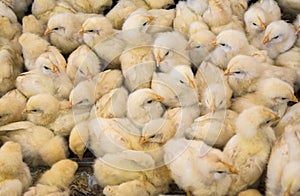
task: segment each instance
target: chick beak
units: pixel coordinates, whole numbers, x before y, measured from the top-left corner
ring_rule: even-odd
[[[269,36],[268,34],[263,40],[263,44],[265,45],[266,44],[270,41]]]
[[[92,80],[93,76],[91,72],[88,70],[87,72],[87,76],[86,74],[88,80],[90,80],[88,81]]]
[[[51,29],[47,28],[44,33],[44,35],[47,35],[53,32],[52,31]]]
[[[284,193],[284,196],[291,196],[290,189],[290,185]]]
[[[300,34],[300,25],[297,29],[296,34]]]
[[[230,69],[226,69],[224,72],[224,76],[231,76],[232,74],[230,71]]]
[[[144,143],[148,142],[147,138],[146,138],[143,136],[141,136],[139,142],[140,144],[144,144]]]
[[[29,114],[31,112],[29,111],[25,108],[22,112],[22,114]]]
[[[153,94],[155,98],[155,99],[157,102],[161,102],[165,99],[164,98],[157,94]]]
[[[194,89],[196,88],[196,86],[193,80],[189,77],[187,77],[189,82],[189,86]]]
[[[156,58],[156,66],[159,67],[160,61],[161,63],[163,59],[161,58],[159,54],[158,54]]]
[[[153,16],[147,16],[148,20],[149,18],[149,23],[150,23],[156,18]]]
[[[210,107],[210,111],[213,115],[214,114],[216,109],[215,104],[212,104]]]
[[[234,174],[238,174],[238,170],[236,168],[229,164],[225,162],[221,161],[219,162],[223,163],[226,167],[228,167],[230,172]]]
[[[191,50],[191,48],[190,43],[188,43],[185,49],[186,50]]]
[[[59,75],[60,73],[60,71],[57,65],[53,64],[52,64],[54,68],[53,69],[54,72]]]
[[[217,46],[218,46],[216,38],[214,41],[213,39],[212,45],[216,47]]]
[[[298,101],[297,97],[293,94],[292,93],[292,97],[291,101],[297,103]]]
[[[79,154],[77,155],[80,161],[84,160],[83,159],[83,154]]]
[[[260,21],[260,26],[263,31],[266,29],[266,24],[262,21],[260,17],[258,17],[259,23]]]
[[[82,27],[78,33],[81,34],[85,33],[85,31],[83,27]]]
[[[72,101],[69,101],[69,103],[67,107],[67,109],[72,109],[73,106]]]

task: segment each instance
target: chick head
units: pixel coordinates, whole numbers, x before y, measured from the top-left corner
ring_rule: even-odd
[[[58,63],[54,56],[49,52],[41,54],[38,58],[37,58],[35,62],[35,66],[45,75],[52,77],[57,77],[59,74],[60,76],[61,71],[59,67]]]
[[[300,162],[298,161],[293,161],[289,163],[284,167],[283,175],[281,179],[281,185],[284,192],[284,196],[300,195],[300,172],[299,174],[300,169]]]
[[[71,13],[59,13],[50,17],[48,21],[46,31],[45,29],[44,35],[52,34],[53,33],[57,34],[61,36],[65,36],[67,29],[68,26],[69,28],[72,24],[71,25],[72,17],[73,17]]]
[[[266,28],[266,17],[263,9],[258,7],[252,7],[247,10],[244,15],[244,19],[246,27],[246,30],[249,32],[261,32],[265,30]]]
[[[266,44],[271,45],[283,42],[283,41],[288,39],[292,39],[296,40],[295,31],[295,29],[288,23],[282,20],[278,20],[280,21],[275,21],[269,24],[266,29],[264,35],[263,44],[267,45]],[[294,36],[291,36],[292,35]]]
[[[85,40],[87,37],[91,37],[94,38],[99,37],[102,39],[106,38],[114,33],[114,31],[112,23],[105,17],[101,15],[97,16],[86,19],[81,28],[79,32],[81,34],[83,34]]]
[[[153,9],[162,9],[160,8],[165,9],[171,7],[169,6],[175,5],[175,4],[174,0],[165,0],[157,1],[149,0],[145,0],[148,5]]]
[[[177,85],[180,87],[196,89],[196,87],[194,75],[190,67],[185,65],[177,65],[171,70],[170,75],[171,78],[174,79],[175,83],[175,85]]]
[[[8,155],[8,154],[12,157],[16,158],[17,160],[17,158],[21,160],[22,160],[22,155],[21,148],[20,144],[10,141],[6,142],[1,146],[0,151],[0,158],[2,154],[4,155]]]
[[[127,30],[133,29],[132,30],[136,29],[141,32],[145,33],[151,24],[154,19],[154,16],[148,14],[146,9],[142,8],[140,8],[138,9],[132,13],[131,14],[125,21],[122,27],[122,31]]]
[[[23,111],[23,113],[27,115],[27,119],[32,122],[38,125],[47,125],[51,122],[57,117],[60,107],[60,103],[53,95],[46,93],[41,93],[43,94],[38,94],[33,96],[29,98]]]

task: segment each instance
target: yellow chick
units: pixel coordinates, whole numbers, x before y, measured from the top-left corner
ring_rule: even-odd
[[[75,124],[72,110],[68,101],[60,101],[50,94],[44,93],[46,94],[38,94],[31,97],[27,100],[26,106],[23,112],[26,116],[28,120],[38,125],[47,127],[51,130],[57,135],[65,136],[69,135],[71,131]]]
[[[124,21],[128,18],[130,14],[139,8],[142,8],[149,9],[149,7],[145,1],[141,0],[121,0],[107,13],[106,17],[110,20],[113,25],[114,28],[119,30],[122,28]]]
[[[190,9],[196,13],[202,16],[204,12],[208,7],[208,1],[206,0],[187,0],[187,4]]]
[[[108,66],[115,67],[119,67],[120,62],[119,59],[120,54],[122,53],[125,47],[125,43],[119,36],[117,32],[113,27],[111,23],[107,18],[102,15],[91,17],[85,20],[81,27],[79,33],[83,35],[83,40],[98,56],[100,58],[105,62],[104,65],[105,69]]]
[[[166,73],[154,72],[152,80],[151,87],[155,92],[163,97],[162,103],[170,107],[178,107],[194,105],[196,103],[198,103],[198,93],[196,88],[195,83],[194,75],[190,67],[185,65],[178,65],[173,68],[170,72]]]
[[[105,186],[103,190],[103,194],[107,196],[114,196],[119,195],[126,194],[134,196],[148,196],[149,194],[149,192],[147,190],[147,185],[150,186],[151,186],[149,182],[145,182],[140,180],[133,180],[131,181],[126,182],[119,184],[121,185],[114,185],[110,186],[110,185]]]
[[[287,107],[287,103],[290,101],[294,102],[298,102],[293,89],[289,84],[279,79],[275,78],[268,78],[260,81],[255,92],[247,94],[243,96],[235,98],[232,103],[231,109],[239,113],[248,108],[252,107],[256,105],[262,105],[269,108],[275,112],[281,117],[285,114]]]
[[[60,136],[55,136],[52,131],[44,127],[35,125],[29,121],[18,121],[20,122],[11,123],[0,127],[1,137],[0,135],[1,141],[12,141],[20,144],[22,148],[22,152],[24,161],[31,166],[46,165],[51,165],[60,160],[65,159],[68,153],[67,150],[67,146],[65,140]]]
[[[275,136],[274,132],[272,128],[270,128],[271,124],[280,118],[278,115],[271,110],[263,106],[256,106],[243,111],[238,117],[236,121],[236,135],[229,140],[225,146],[223,151],[225,155],[228,159],[232,160],[234,167],[238,170],[238,174],[232,177],[232,182],[231,182],[228,194],[234,195],[252,185],[260,178],[267,163],[268,159],[272,146],[275,141]]]
[[[75,86],[80,82],[88,79],[90,80],[102,70],[102,63],[97,55],[86,45],[81,45],[69,55],[68,60],[66,71],[66,73]]]
[[[173,21],[175,17],[175,9],[168,9],[170,10],[162,9],[151,9],[147,11],[148,15],[154,17],[150,24],[149,28],[147,29],[147,33],[154,35],[157,33],[162,32],[169,31],[173,26]]]
[[[160,118],[162,115],[164,110],[162,105],[161,102],[163,102],[164,98],[158,94],[153,90],[148,88],[142,88],[144,89],[139,89],[133,92],[128,95],[126,115],[136,126],[141,128],[142,127],[148,122],[153,119]]]
[[[24,16],[22,19],[22,32],[25,33],[32,33],[41,36],[43,36],[44,30],[44,26],[42,22],[37,19],[34,15],[30,14],[31,15]]]
[[[190,25],[189,30],[189,34],[190,36],[197,33],[202,30],[209,30],[209,28],[207,24],[205,22],[201,21],[194,21],[196,22],[192,22]]]
[[[166,9],[173,5],[175,5],[175,4],[174,0],[169,0],[157,1],[149,0],[145,0],[145,1],[149,6],[151,9],[149,10],[158,9]]]
[[[70,134],[69,139],[69,147],[74,154],[78,156],[81,161],[88,146],[89,137],[88,122],[89,121],[83,121],[81,122],[76,124],[73,128]]]
[[[253,3],[253,7],[257,7],[263,9],[263,10],[265,13],[268,23],[270,23],[272,21],[276,21],[281,19],[281,10],[278,4],[278,1],[272,0],[259,0],[261,1],[257,1],[254,5]]]
[[[181,139],[170,140],[164,147],[165,154],[164,157],[165,162],[171,172],[171,176],[177,185],[181,188],[185,190],[187,194],[200,195],[226,195],[226,194],[231,183],[231,177],[233,173],[239,172],[232,166],[231,166],[229,161],[220,150],[211,147],[207,145],[202,141],[191,140],[187,140],[183,138],[179,138]],[[185,168],[189,168],[188,170]]]
[[[1,167],[0,178],[0,186],[4,186],[4,187],[9,186],[11,186],[9,184],[5,185],[1,183],[7,183],[7,180],[19,180],[19,184],[18,182],[14,182],[14,184],[19,186],[15,186],[16,190],[14,190],[10,188],[10,190],[8,189],[6,193],[10,193],[9,195],[16,191],[20,189],[20,182],[21,184],[21,190],[22,192],[28,189],[28,188],[32,182],[32,180],[29,168],[23,161],[22,159],[22,155],[21,146],[17,143],[9,141],[8,140],[0,149],[0,163]],[[2,187],[1,187],[0,192],[0,193],[4,192],[5,194],[5,187],[3,191]]]
[[[191,126],[191,129],[186,130],[186,135],[189,139],[200,140],[204,141],[207,144],[217,148],[223,148],[232,136],[234,136],[236,132],[235,122],[238,115],[237,113],[231,110],[227,109],[222,109],[224,110],[219,110],[213,113],[211,112],[200,117],[196,118]]]
[[[57,195],[68,195],[70,191],[68,187],[69,187],[72,182],[74,178],[75,173],[78,168],[78,164],[75,162],[68,159],[64,159],[57,162],[51,166],[51,168],[41,175],[41,176],[38,180],[36,185],[32,187],[30,187],[28,191],[23,195],[26,196],[41,196],[50,194]]]
[[[240,20],[244,20],[243,19],[245,13],[248,9],[248,0],[241,0],[243,1],[237,0],[230,0],[230,5],[232,10],[232,14],[238,16],[239,21]]]
[[[113,1],[111,0],[103,0],[99,1],[91,0],[86,1],[84,0],[66,0],[77,12],[90,13],[102,14],[105,10],[110,9],[113,3]]]
[[[297,38],[296,35],[295,30],[292,24],[290,24],[282,20],[278,20],[280,21],[275,21],[271,23],[267,26],[265,32],[264,31],[263,45],[264,43],[263,49],[267,50],[270,57],[274,59],[275,58],[280,54],[289,50],[295,43]]]
[[[25,107],[27,99],[19,90],[15,89],[15,90],[10,91],[0,98],[0,106],[1,104],[0,111],[0,126],[13,122],[24,120],[25,120],[25,116],[22,113],[22,112]]]
[[[248,189],[244,191],[242,191],[237,195],[240,196],[262,196],[262,195],[258,190],[254,189]]]
[[[5,180],[1,182],[0,183],[0,195],[22,195],[23,190],[22,189],[22,184],[20,180],[16,179],[11,179],[13,180]]]
[[[106,94],[96,101],[96,109],[95,113],[97,117],[108,118],[121,118],[125,117],[127,107],[126,107],[128,96],[128,92],[124,87],[120,87],[110,91],[110,92]]]
[[[192,1],[187,2],[179,1],[176,5],[176,10],[175,17],[173,22],[173,26],[174,30],[175,30],[182,33],[182,34],[187,36],[189,32],[189,28],[191,24],[192,23],[196,21],[202,21],[201,13],[195,12],[193,10],[194,6],[191,6]]]

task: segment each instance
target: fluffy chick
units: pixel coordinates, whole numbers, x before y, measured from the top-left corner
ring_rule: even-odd
[[[267,78],[267,79],[260,81],[255,92],[244,95],[233,100],[231,108],[235,111],[239,113],[246,109],[256,105],[261,105],[265,106],[269,108],[275,112],[281,117],[285,114],[287,107],[287,103],[290,101],[294,102],[298,102],[293,89],[289,84],[279,79],[275,78]]]
[[[0,140],[5,142],[6,141],[12,141],[20,144],[22,148],[22,152],[24,161],[31,166],[46,165],[51,165],[58,161],[67,157],[67,146],[64,140],[61,136],[55,136],[52,131],[44,127],[36,125],[28,121],[18,121],[20,122],[11,123],[0,127],[1,137],[0,135]]]
[[[19,90],[15,89],[15,90],[10,91],[0,98],[0,106],[1,104],[0,111],[0,126],[13,122],[24,120],[25,120],[25,116],[22,113],[23,110],[26,104],[27,99]]]
[[[156,93],[160,95],[164,98],[162,103],[170,107],[190,106],[198,102],[197,89],[196,90],[194,75],[190,67],[185,65],[178,65],[173,68],[170,72],[166,73],[158,73],[154,72],[152,80],[151,87]]]
[[[166,9],[171,6],[174,5],[175,5],[175,4],[174,0],[167,0],[159,1],[145,0],[145,1],[149,6],[152,9]]]
[[[233,166],[239,171],[238,175],[232,177],[232,182],[228,194],[236,194],[242,190],[253,184],[260,178],[267,163],[270,152],[273,144],[275,140],[275,135],[273,129],[269,127],[275,121],[279,119],[279,116],[269,109],[265,107],[261,106],[256,106],[243,111],[238,117],[236,121],[236,135],[231,138],[225,146],[223,151],[225,155],[233,162]]]
[[[89,136],[88,125],[88,121],[83,121],[81,122],[76,124],[73,128],[70,134],[69,139],[69,147],[74,154],[77,155],[80,160],[84,159],[83,158],[83,156],[87,148],[88,144]]]
[[[77,163],[68,159],[64,159],[57,162],[51,166],[51,168],[44,173],[42,175],[38,180],[36,185],[32,187],[30,187],[28,191],[23,195],[26,196],[41,196],[51,194],[55,195],[59,195],[61,194],[65,195],[69,194],[70,191],[68,187],[72,182],[74,178],[75,173],[78,167]]]
[[[22,155],[21,146],[17,143],[9,141],[8,140],[0,149],[0,163],[1,167],[0,182],[1,186],[8,188],[9,184],[5,185],[1,183],[8,183],[4,181],[11,180],[19,180],[19,183],[15,182],[14,185],[18,185],[15,190],[11,190],[7,193],[13,193],[13,191],[17,191],[20,184],[21,182],[21,188],[22,192],[26,190],[27,190],[30,185],[32,180],[29,168],[22,160]],[[5,188],[0,187],[2,188],[1,189],[0,193],[5,192]]]
[[[194,195],[211,195],[215,194],[220,195],[226,194],[231,183],[231,179],[230,177],[232,173],[237,173],[236,169],[231,166],[229,162],[221,151],[217,149],[212,148],[204,143],[203,141],[187,140],[183,138],[175,140],[170,140],[164,147],[165,154],[164,157],[165,162],[170,170],[172,177],[178,186],[188,192],[192,193]],[[186,168],[190,168],[187,171]]]
[[[280,21],[275,21],[269,24],[266,29],[264,33],[263,44],[264,44],[263,49],[267,50],[270,57],[274,59],[275,58],[280,54],[287,51],[288,50],[293,46],[296,41],[296,32],[292,24],[290,24],[282,20],[278,20]]]
[[[22,184],[20,180],[16,179],[11,179],[13,180],[5,180],[1,182],[0,183],[0,195],[14,195],[19,196],[17,195],[22,195],[23,190],[22,189]]]
[[[68,2],[77,12],[90,13],[102,14],[105,10],[110,9],[113,3],[113,1],[111,0],[103,0],[99,1],[89,0],[88,1],[82,0],[68,0],[65,2]]]

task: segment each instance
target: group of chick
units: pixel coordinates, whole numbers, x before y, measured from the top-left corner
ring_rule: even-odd
[[[104,195],[156,195],[168,193],[170,189],[169,185],[174,182],[189,195],[300,195],[300,103],[290,106],[289,102],[299,102],[294,94],[300,88],[300,2],[289,0],[260,0],[252,4],[245,0],[191,0],[175,2],[171,0],[120,0],[113,6],[112,0],[0,0],[0,56],[1,60],[0,75],[0,140],[2,144],[0,151],[0,195],[70,195],[69,186],[78,167],[77,163],[69,159],[68,149],[82,159],[87,148],[95,154],[94,175],[97,183],[102,186]],[[33,185],[29,167],[52,166]],[[281,19],[283,10],[293,18],[288,22]],[[265,183],[265,194],[256,190],[260,183]]]

